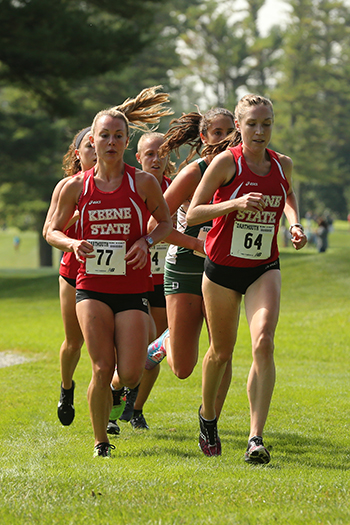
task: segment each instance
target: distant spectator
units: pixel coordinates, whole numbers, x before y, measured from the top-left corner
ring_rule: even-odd
[[[317,248],[319,252],[324,252],[327,250],[328,246],[328,231],[329,231],[327,222],[324,218],[320,217],[317,221],[318,226],[316,231],[317,241]]]
[[[317,237],[315,232],[312,227],[313,223],[314,217],[313,213],[311,211],[307,211],[305,215],[306,224],[305,229],[305,233],[308,239],[308,244],[311,245],[316,245],[317,243]]]
[[[19,236],[15,236],[13,240],[13,245],[15,250],[17,251],[19,249],[20,243],[20,238]]]
[[[333,219],[329,212],[327,212],[324,216],[324,220],[326,221],[328,228],[328,232],[330,233],[334,231],[333,223]]]

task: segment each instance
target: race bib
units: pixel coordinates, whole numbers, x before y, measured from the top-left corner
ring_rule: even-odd
[[[247,259],[259,259],[264,260],[269,258],[271,254],[271,247],[274,234],[274,225],[256,224],[236,221],[234,225],[232,240],[231,245],[230,255],[235,257]]]
[[[211,226],[202,226],[200,230],[197,237],[200,240],[204,241],[204,244],[207,236],[207,234],[211,228]],[[204,258],[206,257],[206,255],[200,252],[194,250],[193,253],[198,256]]]
[[[151,261],[151,274],[164,274],[164,268],[166,255],[168,250],[169,244],[165,243],[158,243],[153,246],[149,249],[150,253]]]
[[[125,241],[112,241],[88,240],[88,242],[92,244],[94,248],[94,258],[86,258],[86,274],[107,275],[126,275],[126,269],[125,257],[126,253],[126,245]]]

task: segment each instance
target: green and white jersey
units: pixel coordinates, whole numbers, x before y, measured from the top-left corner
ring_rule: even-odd
[[[170,245],[166,257],[166,263],[171,263],[173,270],[175,265],[182,271],[186,271],[192,273],[202,273],[203,271],[204,258],[194,254],[193,250],[175,245]],[[190,204],[190,200],[186,200],[179,208],[177,211],[177,230],[180,232],[193,237],[197,237],[202,234],[203,231],[208,231],[212,225],[212,220],[205,223],[193,226],[188,226],[186,216]],[[198,159],[197,162],[201,171],[201,175],[203,175],[207,167],[207,165],[204,159]]]

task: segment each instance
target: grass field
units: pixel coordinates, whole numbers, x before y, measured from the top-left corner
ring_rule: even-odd
[[[166,363],[162,364],[160,376],[144,412],[151,429],[147,433],[134,432],[129,424],[123,425],[121,435],[111,441],[117,446],[111,460],[93,459],[93,436],[85,396],[91,373],[89,360],[85,348],[76,373],[76,419],[70,427],[61,427],[56,415],[60,379],[58,353],[63,336],[57,293],[57,277],[54,269],[36,270],[33,260],[34,239],[22,242],[17,265],[0,263],[0,352],[11,351],[29,360],[24,364],[0,368],[1,394],[1,416],[0,524],[118,524],[240,524],[245,525],[296,524],[350,524],[350,410],[349,406],[350,330],[350,233],[345,223],[336,223],[328,252],[319,255],[312,246],[296,254],[291,248],[281,249],[282,287],[281,313],[276,338],[277,383],[265,432],[265,444],[271,449],[272,461],[268,466],[249,466],[242,461],[249,429],[249,414],[246,393],[246,380],[251,361],[249,335],[246,321],[242,315],[233,365],[233,380],[219,425],[223,454],[218,458],[207,458],[197,449],[198,429],[197,412],[201,396],[201,360],[207,348],[207,334],[202,332],[200,360],[192,376],[183,382],[174,377]],[[0,254],[6,254],[5,239],[0,235]],[[7,250],[14,252],[11,235]]]

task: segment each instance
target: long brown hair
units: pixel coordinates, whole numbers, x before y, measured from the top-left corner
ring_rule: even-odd
[[[80,159],[76,157],[75,150],[79,148],[83,139],[87,133],[91,130],[91,127],[87,127],[82,129],[76,133],[67,151],[63,157],[62,166],[64,173],[64,177],[72,176],[81,171],[81,166]]]
[[[224,108],[212,108],[203,115],[199,112],[192,112],[187,114],[183,114],[180,118],[171,120],[171,126],[164,137],[164,142],[158,151],[161,156],[167,155],[173,150],[179,158],[179,150],[180,146],[185,144],[190,146],[190,152],[183,163],[179,166],[179,171],[186,163],[187,165],[196,154],[200,155],[200,151],[203,145],[200,135],[201,133],[206,136],[209,126],[217,116],[222,115],[230,117],[234,122],[234,115],[228,110]]]

